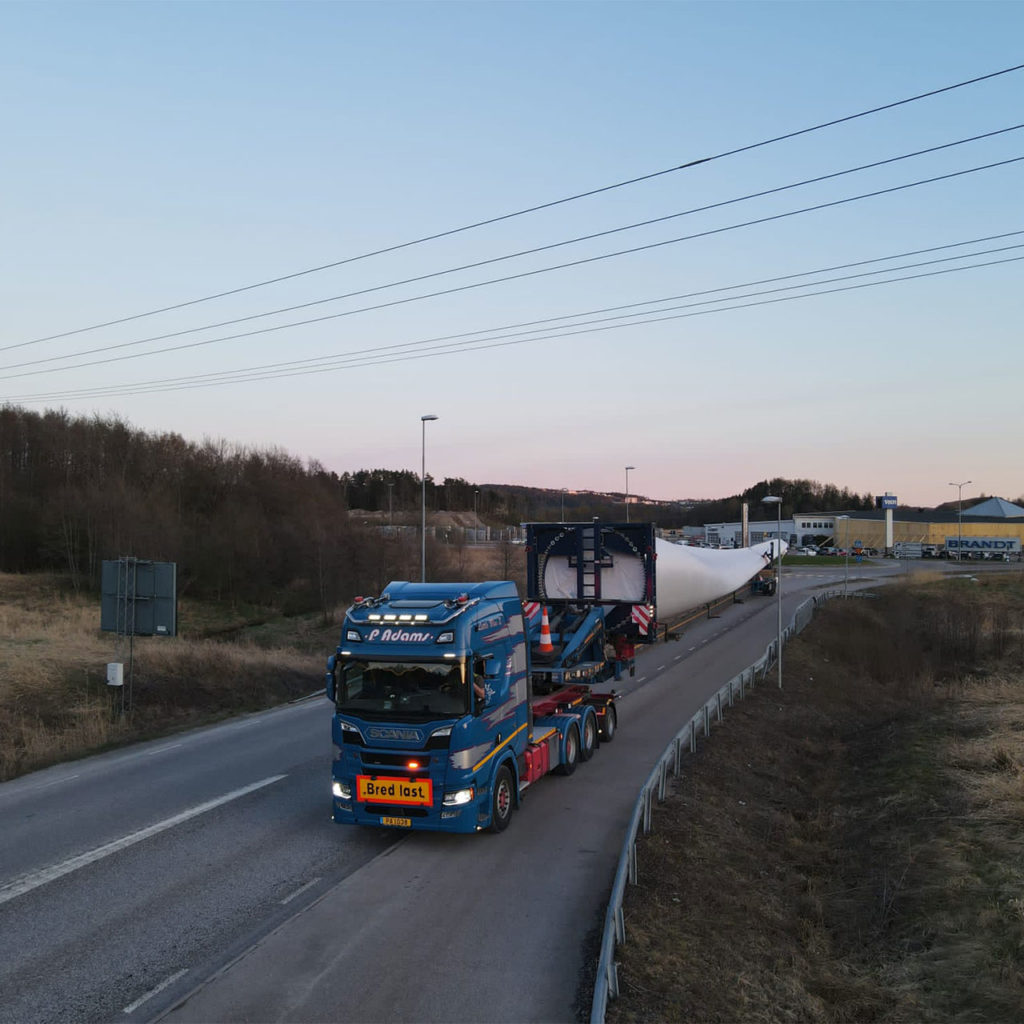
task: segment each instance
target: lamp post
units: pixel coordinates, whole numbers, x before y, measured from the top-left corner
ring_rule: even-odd
[[[389,527],[393,525],[393,490],[395,485],[394,482],[387,482],[389,501]]]
[[[959,483],[950,482],[948,486],[953,486],[958,488],[958,532],[957,555],[957,560],[962,561],[962,487],[971,483],[971,479]]]
[[[782,690],[782,593],[781,586],[782,564],[781,511],[782,497],[768,495],[761,499],[763,503],[769,505],[775,504],[777,511],[777,534],[778,556],[776,583],[777,609],[777,656],[778,688]]]
[[[630,520],[629,511],[629,473],[631,470],[635,470],[635,466],[630,465],[625,467],[625,479],[626,483],[625,496],[625,503],[626,521],[628,524]]]
[[[421,416],[422,438],[422,471],[421,475],[422,501],[421,544],[421,581],[426,583],[426,490],[425,467],[425,426],[427,421],[434,421],[438,419],[438,415],[428,414]]]
[[[566,489],[562,487],[561,492],[561,515],[560,522],[565,522],[565,497]]]
[[[846,543],[844,544],[845,554],[844,597],[845,599],[848,595],[849,559],[849,525],[850,515],[841,515],[836,517],[837,520],[846,520]]]

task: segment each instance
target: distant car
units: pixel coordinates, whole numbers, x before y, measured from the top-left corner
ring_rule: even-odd
[[[817,551],[813,548],[804,546],[796,548],[794,553],[798,555],[809,556],[817,556]]]

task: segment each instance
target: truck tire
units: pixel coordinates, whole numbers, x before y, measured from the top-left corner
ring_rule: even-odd
[[[557,769],[558,774],[569,776],[575,771],[580,755],[580,733],[577,725],[573,721],[566,730],[564,745],[564,759]]]
[[[514,782],[512,774],[507,765],[502,765],[498,770],[492,788],[492,809],[490,831],[497,833],[505,830],[510,822],[514,806]]]
[[[606,709],[603,725],[600,730],[600,737],[602,742],[609,743],[613,740],[617,726],[617,714],[614,706],[609,705]]]
[[[580,761],[587,761],[592,757],[596,749],[598,741],[598,731],[596,714],[588,710],[583,717],[580,750]]]

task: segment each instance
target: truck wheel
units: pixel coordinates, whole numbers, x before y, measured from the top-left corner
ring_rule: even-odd
[[[600,731],[601,742],[610,743],[614,737],[617,726],[617,714],[614,706],[609,705],[606,709],[603,726]]]
[[[510,822],[514,805],[514,781],[510,770],[506,764],[498,769],[494,782],[492,793],[492,810],[490,830],[497,833],[505,830]]]
[[[597,747],[598,733],[596,715],[592,712],[587,712],[583,718],[580,752],[580,761],[587,761],[592,757]]]
[[[564,760],[557,770],[560,775],[571,775],[575,770],[579,759],[580,749],[580,736],[578,726],[571,722],[565,735],[564,748]]]

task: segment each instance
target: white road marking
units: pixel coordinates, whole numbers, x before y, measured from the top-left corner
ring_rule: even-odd
[[[169,977],[135,1001],[123,1009],[123,1013],[129,1014],[151,998],[183,976],[188,973],[188,969],[182,969]]]
[[[677,655],[674,657],[674,661],[676,661],[680,660],[683,656],[681,655]]]
[[[73,775],[67,776],[41,784],[28,791],[29,792],[33,792],[69,781],[80,777],[80,774],[75,774]]]
[[[692,652],[696,650],[698,648],[695,646],[689,648],[689,652]]]
[[[158,755],[166,751],[180,747],[184,744],[181,743],[176,743],[146,752],[143,756],[149,757]]]
[[[285,905],[305,891],[317,884],[321,879],[317,877],[299,888],[288,896],[280,901],[280,905]]]
[[[666,666],[663,664],[659,666],[658,666],[656,670],[658,672],[660,672],[664,670]]]
[[[172,817],[58,864],[26,875],[0,886],[0,905],[6,902],[144,840],[213,809],[287,777],[286,775],[275,775],[188,809]]]

